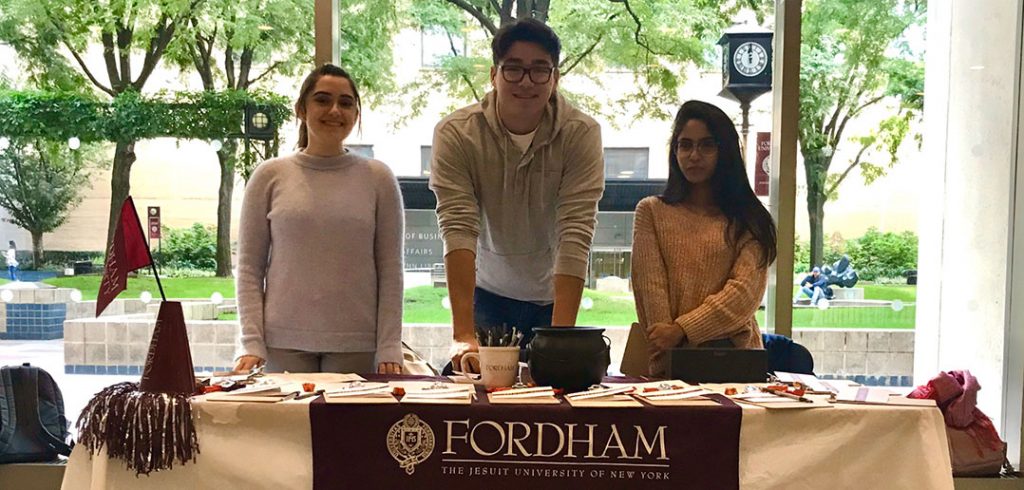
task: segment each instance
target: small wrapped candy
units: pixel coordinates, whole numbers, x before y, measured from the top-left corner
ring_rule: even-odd
[[[727,387],[724,392],[725,395],[730,396],[736,395],[738,392],[736,388],[734,387]]]
[[[306,383],[302,383],[303,390],[308,393],[311,392],[315,391],[315,385],[314,383],[304,382]]]
[[[406,392],[404,388],[402,387],[394,387],[392,394],[395,396],[404,396]]]

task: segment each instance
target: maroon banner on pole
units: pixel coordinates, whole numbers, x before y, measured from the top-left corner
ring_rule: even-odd
[[[739,438],[742,409],[724,397],[715,396],[720,405],[620,409],[604,408],[574,409],[565,402],[557,405],[492,405],[486,401],[486,393],[478,389],[478,400],[467,406],[441,405],[365,405],[329,404],[320,399],[310,404],[314,489],[411,488],[462,489],[515,488],[546,489],[585,488],[589,490],[628,488],[659,489],[698,488],[739,489]]]
[[[756,135],[756,152],[754,168],[754,191],[757,196],[769,196],[770,188],[770,176],[771,160],[770,156],[771,142],[771,133],[767,132],[758,132]]]
[[[98,293],[96,314],[97,318],[110,302],[122,291],[126,289],[128,273],[151,264],[152,260],[149,253],[145,238],[138,219],[132,198],[128,196],[123,202],[119,219],[116,225],[113,239],[109,245],[106,255],[104,273]]]

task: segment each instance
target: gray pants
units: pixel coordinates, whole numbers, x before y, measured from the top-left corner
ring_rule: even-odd
[[[289,349],[283,349],[267,347],[266,372],[313,373],[317,372],[340,373],[376,373],[376,368],[374,364],[375,352],[330,353],[312,352]]]

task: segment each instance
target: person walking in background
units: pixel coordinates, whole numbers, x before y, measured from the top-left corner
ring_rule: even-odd
[[[769,213],[751,189],[740,150],[737,131],[729,117],[716,106],[701,101],[688,101],[682,105],[676,116],[670,141],[669,175],[664,193],[641,200],[636,207],[632,256],[632,280],[639,323],[645,329],[649,349],[650,373],[658,377],[666,372],[664,352],[675,347],[728,347],[745,349],[762,348],[762,339],[755,316],[766,288],[768,267],[776,257],[776,228]]]
[[[9,243],[9,247],[5,253],[6,263],[9,275],[9,280],[14,281],[18,281],[17,274],[19,264],[16,257],[16,246],[15,241],[11,240]]]
[[[247,182],[241,213],[237,289],[243,355],[238,358],[235,370],[244,373],[265,362],[269,372],[323,372],[400,374],[402,366],[403,248],[403,206],[397,179],[385,163],[360,156],[342,145],[360,119],[360,99],[355,82],[344,69],[327,63],[311,72],[302,84],[294,110],[300,122],[298,152],[262,163]]]

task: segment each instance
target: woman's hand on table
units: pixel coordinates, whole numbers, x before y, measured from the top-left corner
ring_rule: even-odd
[[[647,327],[647,335],[650,345],[659,351],[665,351],[679,345],[685,337],[684,332],[681,327],[673,323],[655,323]]]
[[[402,368],[399,363],[391,362],[383,362],[378,364],[377,371],[378,374],[402,374]]]
[[[260,357],[253,355],[242,355],[237,361],[234,369],[234,373],[247,374],[254,368],[263,364],[265,360]]]

